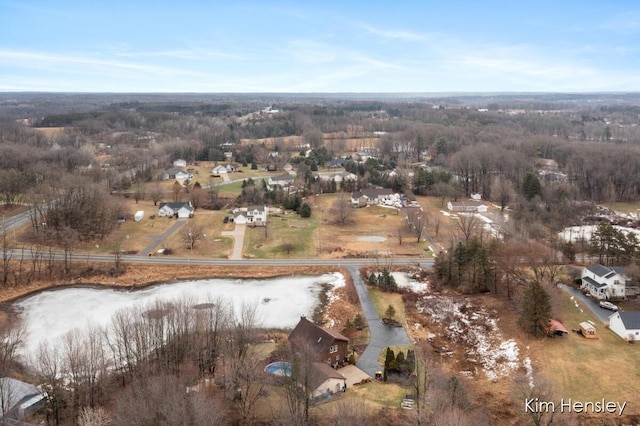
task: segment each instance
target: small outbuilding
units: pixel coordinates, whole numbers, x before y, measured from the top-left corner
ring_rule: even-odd
[[[580,328],[580,333],[586,338],[587,338],[591,339],[596,338],[596,330],[594,326],[590,323],[585,321],[579,324]]]
[[[547,325],[541,323],[540,326],[541,330],[550,337],[560,336],[564,336],[568,335],[568,331],[561,322],[557,320],[551,319]]]

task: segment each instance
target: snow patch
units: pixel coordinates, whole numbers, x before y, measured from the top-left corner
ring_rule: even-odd
[[[464,346],[467,362],[480,366],[489,380],[494,381],[507,376],[520,365],[519,356],[519,348],[513,339],[505,340],[500,332],[496,318],[486,309],[474,305],[467,299],[461,301],[445,296],[436,297],[432,296],[425,296],[418,301],[417,306],[418,311],[429,316],[434,321],[444,326],[444,338],[450,341]]]

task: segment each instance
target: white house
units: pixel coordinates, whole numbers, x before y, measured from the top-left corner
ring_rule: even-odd
[[[191,202],[173,202],[169,203],[160,203],[158,210],[158,217],[167,217],[188,218],[193,217],[194,212],[194,208]]]
[[[447,206],[448,210],[452,212],[475,213],[485,213],[488,211],[488,207],[484,204],[480,202],[473,200],[469,200],[465,201],[448,201]]]
[[[627,311],[619,312],[621,311],[613,313],[609,318],[609,328],[615,333],[623,339],[627,341],[640,341],[640,311]]]
[[[233,210],[234,216],[234,223],[239,224],[247,224],[250,226],[265,226],[267,221],[268,212],[265,206],[251,206],[247,208],[237,209]]]
[[[173,166],[176,168],[183,168],[187,166],[187,164],[186,160],[182,159],[177,159],[173,161]]]
[[[193,179],[193,175],[181,169],[177,168],[171,168],[167,170],[166,170],[163,177],[164,180],[174,179],[177,180],[184,180],[188,179],[191,180]]]
[[[295,180],[295,176],[287,173],[282,175],[274,176],[270,176],[267,184],[270,190],[273,190],[279,187],[285,188],[291,186]]]
[[[314,372],[311,385],[314,390],[312,392],[312,398],[317,399],[324,397],[329,397],[333,394],[339,393],[346,385],[346,379],[342,374],[335,370],[328,364],[320,362],[313,362],[313,368]]]
[[[334,174],[333,176],[333,180],[337,183],[341,183],[344,181],[349,181],[353,182],[357,181],[357,175],[354,174],[346,171],[343,172]]]
[[[618,299],[626,298],[626,278],[623,273],[623,268],[613,267],[608,267],[597,264],[583,269],[582,274],[582,280],[581,289],[588,291],[593,297],[599,300]]]
[[[368,188],[352,192],[351,201],[353,207],[364,207],[368,205],[393,205],[400,202],[400,195],[387,188]]]
[[[212,168],[211,172],[213,176],[220,176],[224,174],[235,172],[237,169],[235,165],[231,164],[220,164]]]

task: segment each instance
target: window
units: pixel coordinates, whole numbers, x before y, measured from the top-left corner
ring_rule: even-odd
[[[338,351],[338,345],[334,345],[330,347],[330,354],[332,354]]]

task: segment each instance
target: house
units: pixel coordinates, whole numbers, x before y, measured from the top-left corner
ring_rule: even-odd
[[[631,342],[640,340],[640,311],[627,311],[619,312],[621,311],[613,313],[609,318],[609,328],[624,340]]]
[[[228,163],[229,164],[225,164],[217,165],[212,168],[211,172],[213,176],[220,176],[224,174],[231,173],[237,171],[237,167],[235,165]]]
[[[288,339],[294,350],[302,350],[309,353],[317,362],[325,363],[335,368],[347,359],[349,352],[348,348],[349,344],[349,339],[336,331],[318,326],[303,316],[299,322],[289,335]]]
[[[353,207],[364,207],[370,205],[393,205],[400,202],[400,195],[395,193],[391,189],[385,188],[368,188],[352,192],[351,199]]]
[[[346,378],[340,373],[327,364],[322,362],[316,362],[312,364],[313,372],[311,378],[311,387],[313,390],[311,395],[314,400],[325,398],[342,391],[346,386]]]
[[[193,179],[193,175],[181,169],[177,168],[171,168],[167,170],[166,170],[163,177],[164,180],[174,179],[177,180],[184,180],[188,179],[191,180]]]
[[[188,165],[187,164],[186,160],[182,159],[177,159],[173,161],[173,164],[174,168],[184,168]]]
[[[172,202],[168,203],[160,203],[158,210],[158,217],[167,217],[188,218],[193,217],[194,211],[195,210],[191,202]]]
[[[4,377],[0,379],[0,401],[2,404],[2,410],[0,410],[0,424],[15,424],[7,420],[11,419],[19,421],[34,413],[45,405],[45,395],[35,386],[19,380],[7,377]]]
[[[354,182],[358,180],[357,175],[354,174],[346,171],[339,173],[333,175],[333,180],[337,183],[343,183],[341,182],[347,181]]]
[[[488,211],[488,207],[484,204],[480,202],[473,200],[469,200],[465,201],[448,201],[447,206],[448,210],[452,212],[471,213],[485,213]]]
[[[268,183],[267,183],[269,190],[273,190],[279,187],[285,188],[291,186],[295,180],[295,176],[287,173],[281,175],[269,177]]]
[[[327,165],[328,168],[344,168],[345,166],[348,162],[349,161],[343,158],[337,158],[328,162]]]
[[[599,300],[618,299],[622,299],[626,297],[626,289],[627,279],[623,272],[623,268],[615,267],[608,267],[597,264],[583,269],[582,274],[582,280],[581,289],[590,293],[595,298]]]
[[[251,226],[266,226],[267,221],[268,211],[265,206],[251,206],[245,209],[236,209],[233,211],[234,217],[234,223],[239,224],[247,224]]]

